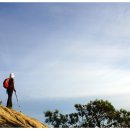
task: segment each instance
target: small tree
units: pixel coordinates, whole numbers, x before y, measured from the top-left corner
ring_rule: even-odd
[[[86,105],[84,105],[76,104],[75,107],[78,112],[78,114],[81,118],[83,120],[79,121],[82,123],[80,123],[81,125],[79,126],[84,127],[107,127],[111,125],[114,121],[112,120],[112,116],[113,117],[115,112],[115,108],[107,101],[100,100],[97,100],[93,101],[89,101],[91,102]]]
[[[59,128],[57,127],[61,127],[64,128],[69,126],[66,124],[66,123],[68,119],[66,116],[58,112],[60,111],[56,110],[53,112],[49,111],[45,112],[45,116],[46,118],[45,122],[54,127]]]
[[[127,111],[123,109],[118,110],[120,111],[116,111],[115,121],[116,119],[115,125],[116,127],[120,127],[125,128],[130,127],[130,112]]]
[[[90,128],[95,127],[103,128],[110,127],[129,127],[130,116],[130,112],[128,112],[125,110],[121,109],[120,111],[116,111],[114,107],[107,101],[100,100],[96,100],[94,101],[90,101],[87,105],[75,104],[75,105],[76,112],[75,113],[65,114],[66,115],[61,114],[58,110],[56,110],[53,112],[49,111],[45,112],[45,122],[52,126],[53,127],[68,128],[70,127],[72,128],[79,127],[77,128],[92,127]]]

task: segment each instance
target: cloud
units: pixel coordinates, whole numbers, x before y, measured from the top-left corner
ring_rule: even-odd
[[[129,59],[130,55],[129,40],[128,38],[129,34],[129,10],[127,5],[122,6],[119,4],[72,4],[63,4],[61,5],[57,4],[46,5],[46,4],[39,9],[32,6],[27,9],[24,5],[24,9],[29,12],[25,15],[21,13],[23,16],[23,22],[17,21],[18,17],[14,13],[14,24],[11,20],[10,29],[17,25],[15,29],[14,27],[13,33],[5,31],[3,32],[4,36],[4,42],[2,45],[7,42],[10,42],[9,47],[14,50],[8,52],[5,56],[7,57],[7,61],[11,60],[11,63],[9,65],[4,61],[7,65],[8,70],[15,70],[16,75],[16,85],[18,88],[22,97],[36,98],[37,99],[44,97],[76,97],[81,96],[101,94],[122,93],[126,93],[129,89]],[[9,38],[7,40],[5,34],[7,33]],[[27,22],[25,18],[28,16]],[[35,17],[36,14],[40,14]],[[9,19],[8,15],[6,18]],[[113,12],[116,10],[118,12]],[[75,13],[75,9],[77,9]]]

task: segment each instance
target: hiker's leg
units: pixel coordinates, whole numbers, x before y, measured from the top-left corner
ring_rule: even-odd
[[[9,107],[9,94],[8,96],[7,103],[6,107]]]
[[[7,103],[7,107],[12,108],[12,97],[13,91],[11,90],[6,91],[8,92],[8,98]]]

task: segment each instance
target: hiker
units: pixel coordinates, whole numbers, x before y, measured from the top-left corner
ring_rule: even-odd
[[[15,78],[14,73],[12,73],[9,75],[9,79],[7,91],[8,96],[7,105],[8,108],[12,108],[12,99],[13,91],[16,92],[15,88],[14,87],[14,76]]]

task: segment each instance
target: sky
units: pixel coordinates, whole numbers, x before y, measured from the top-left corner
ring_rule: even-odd
[[[5,106],[6,104],[7,96],[5,90],[2,86],[4,79],[8,77],[12,71],[15,75],[15,86],[21,108],[19,108],[14,94],[13,99],[15,109],[22,109],[23,113],[25,113],[43,121],[44,116],[43,111],[50,110],[59,109],[64,113],[73,111],[73,107],[75,103],[87,104],[90,100],[101,99],[108,100],[117,108],[124,108],[130,111],[130,106],[129,102],[130,96],[130,32],[130,3],[89,3],[84,3],[0,3],[0,83],[1,81],[0,98]]]

